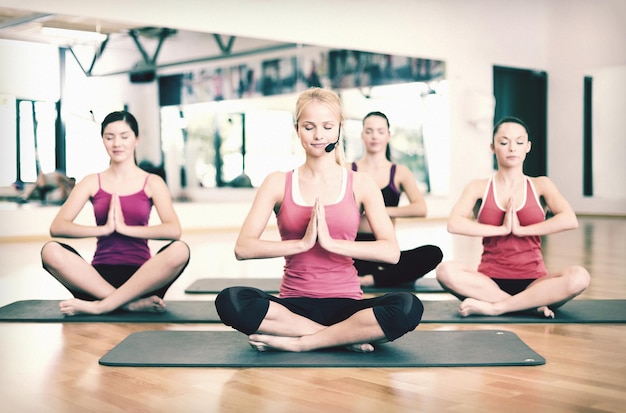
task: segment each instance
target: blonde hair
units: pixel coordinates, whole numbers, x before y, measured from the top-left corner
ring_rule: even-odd
[[[340,97],[334,92],[328,89],[316,87],[305,90],[300,94],[296,103],[295,118],[296,129],[302,113],[305,107],[311,102],[316,101],[323,104],[328,107],[337,118],[339,120],[340,130],[344,120],[344,116]],[[343,166],[345,161],[345,155],[343,145],[337,144],[335,147],[335,159],[338,164]]]

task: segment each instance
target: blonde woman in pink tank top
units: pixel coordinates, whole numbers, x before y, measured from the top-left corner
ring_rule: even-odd
[[[339,97],[328,89],[312,88],[301,94],[296,105],[295,127],[306,156],[305,162],[293,171],[271,173],[260,186],[250,210],[242,226],[235,247],[235,254],[238,260],[286,257],[279,298],[255,288],[243,286],[230,287],[220,292],[214,302],[222,322],[249,336],[249,343],[257,350],[307,351],[330,347],[344,346],[355,351],[372,352],[376,343],[392,341],[417,327],[423,312],[423,305],[416,296],[408,292],[397,292],[363,300],[357,273],[353,263],[354,258],[390,263],[397,263],[400,253],[393,225],[386,211],[380,190],[368,174],[349,171],[343,164],[343,149],[339,143],[343,116]],[[362,210],[371,220],[375,241],[355,241]],[[262,237],[272,212],[276,214],[281,241],[269,240]]]

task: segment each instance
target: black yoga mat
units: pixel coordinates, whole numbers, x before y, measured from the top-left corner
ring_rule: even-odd
[[[467,323],[482,324],[529,323],[626,323],[626,300],[591,300],[575,299],[556,309],[554,318],[546,318],[535,312],[524,312],[514,313],[498,316],[486,316],[474,315],[462,318],[457,312],[461,301],[455,300],[429,301],[423,301],[424,311],[422,323]]]
[[[279,291],[281,280],[280,278],[202,278],[195,281],[185,289],[185,293],[195,294],[210,293],[218,293],[225,288],[233,286],[248,286],[258,288],[269,293],[275,293]],[[441,293],[445,292],[441,286],[435,278],[430,277],[418,279],[412,287],[363,287],[364,293],[381,293],[395,291],[410,291],[422,293],[427,293],[434,292]]]
[[[98,315],[85,315],[65,316],[59,312],[59,304],[61,300],[26,300],[15,302],[0,308],[0,322],[102,322],[165,323],[215,323],[220,321],[213,301],[166,301],[166,310],[160,313],[152,312],[140,312],[116,311],[108,314]]]
[[[357,353],[341,348],[336,348],[300,353],[291,353],[275,351],[258,352],[247,344],[247,337],[239,332],[227,331],[172,331],[162,330],[137,332],[130,335],[101,358],[98,363],[109,366],[176,367],[403,367],[528,366],[545,364],[545,359],[525,344],[518,336],[511,332],[495,330],[461,331],[415,331],[407,334],[394,342],[378,345],[373,353]]]
[[[149,323],[220,323],[213,301],[166,301],[166,311],[162,313],[117,311],[109,314],[99,315],[80,315],[68,317],[62,315],[58,309],[59,300],[27,300],[15,302],[0,308],[0,322],[126,322]],[[578,299],[569,302],[555,311],[555,319],[545,318],[537,314],[529,313],[517,313],[494,317],[478,316],[460,317],[457,312],[460,302],[456,300],[423,301],[425,309],[421,323],[487,324],[533,323],[626,323],[626,300],[586,300]]]

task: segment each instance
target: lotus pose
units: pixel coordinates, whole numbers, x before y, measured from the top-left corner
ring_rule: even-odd
[[[104,146],[110,158],[110,166],[101,173],[89,175],[77,184],[51,224],[50,232],[53,237],[77,238],[98,237],[97,246],[91,264],[86,261],[69,245],[53,240],[44,245],[41,252],[43,267],[66,287],[76,298],[60,302],[60,311],[65,315],[106,313],[119,309],[131,311],[165,311],[163,298],[168,289],[183,271],[189,261],[190,253],[187,244],[180,240],[181,229],[166,183],[157,175],[147,173],[135,164],[135,149],[139,141],[138,125],[133,115],[124,111],[110,113],[103,121],[101,130]],[[93,205],[97,225],[83,225],[73,222],[89,200]],[[148,244],[149,239],[172,240],[152,257]],[[161,223],[148,226],[151,210],[154,205]]]
[[[574,264],[549,275],[544,264],[541,246],[541,236],[577,228],[577,218],[571,207],[548,177],[529,177],[523,174],[523,165],[526,155],[531,149],[527,126],[520,119],[509,117],[501,120],[495,125],[491,147],[496,157],[498,170],[491,178],[473,181],[464,190],[460,198],[452,210],[448,222],[448,231],[455,234],[483,237],[483,251],[481,261],[477,269],[455,262],[443,262],[436,268],[436,275],[441,285],[462,300],[459,309],[460,315],[498,315],[517,311],[536,310],[541,316],[553,318],[555,309],[577,296],[586,289],[590,281],[588,270]],[[473,219],[473,209],[480,202],[477,220]],[[546,207],[553,215],[546,220]]]
[[[383,196],[387,212],[395,224],[395,218],[402,217],[425,217],[427,213],[427,207],[423,196],[410,169],[405,166],[391,162],[389,141],[391,137],[389,120],[383,112],[370,112],[363,118],[363,127],[361,136],[364,143],[365,153],[362,158],[348,165],[352,170],[367,172],[373,177]],[[355,265],[359,274],[362,287],[403,287],[412,288],[415,281],[434,269],[442,261],[443,255],[439,247],[432,245],[423,245],[412,249],[401,251],[400,259],[397,264],[385,264],[364,260],[355,260]],[[368,219],[363,216],[356,239],[365,241],[374,239]],[[407,195],[409,201],[407,205],[399,206],[401,196],[403,192]]]
[[[369,174],[351,171],[343,166],[343,150],[339,143],[343,115],[339,97],[332,91],[320,88],[311,88],[301,94],[296,105],[295,127],[306,156],[305,162],[294,170],[269,174],[261,185],[241,229],[235,247],[235,254],[238,260],[278,257],[286,257],[279,298],[252,287],[230,287],[220,292],[215,301],[216,308],[222,321],[249,336],[249,343],[257,350],[307,351],[330,347],[343,346],[355,351],[369,352],[374,350],[374,344],[394,340],[415,329],[421,319],[423,306],[416,296],[407,292],[390,293],[376,298],[364,299],[353,258],[390,263],[396,263],[400,253],[393,225],[386,211],[380,191]],[[368,242],[354,241],[363,212],[370,219],[375,240]],[[281,241],[265,240],[262,236],[272,212],[276,214]]]

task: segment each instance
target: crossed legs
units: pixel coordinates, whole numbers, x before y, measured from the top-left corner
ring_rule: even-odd
[[[538,279],[534,281],[524,290],[516,294],[512,295],[504,291],[489,277],[461,264],[454,262],[446,262],[439,265],[436,270],[436,277],[443,287],[458,297],[463,300],[458,310],[460,315],[467,316],[474,314],[481,315],[498,315],[506,313],[535,309],[545,317],[554,317],[553,309],[557,308],[581,293],[589,286],[590,276],[586,269],[579,266],[569,266],[560,271]]]
[[[187,245],[181,241],[174,241],[151,258],[145,263],[120,287],[116,288],[103,278],[96,269],[76,253],[66,248],[58,242],[51,241],[45,244],[41,252],[42,263],[45,269],[71,291],[79,291],[84,294],[93,297],[96,301],[90,301],[77,298],[63,301],[59,304],[61,313],[69,316],[77,314],[101,314],[110,312],[120,308],[130,311],[164,311],[165,304],[162,298],[157,295],[142,298],[143,295],[172,283],[184,269],[188,262],[190,253]]]
[[[423,312],[423,305],[415,295],[404,292],[396,292],[373,298],[360,300],[344,298],[278,298],[256,288],[241,286],[234,286],[221,291],[215,301],[216,308],[222,322],[248,335],[250,344],[259,351],[271,349],[296,352],[343,346],[354,351],[369,352],[374,350],[373,344],[394,340],[417,327]]]
[[[305,317],[295,314],[277,302],[270,302],[268,311],[257,332],[249,336],[249,343],[259,351],[271,349],[296,352],[313,350],[330,347],[345,346],[354,351],[369,352],[374,350],[372,343],[387,341],[385,335],[378,322],[371,308],[361,310],[342,322],[328,326],[321,325]]]

